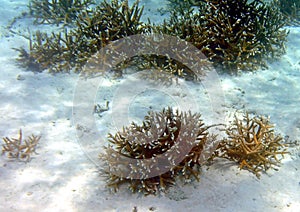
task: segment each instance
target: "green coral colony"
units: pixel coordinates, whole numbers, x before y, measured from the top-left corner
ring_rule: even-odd
[[[131,35],[155,32],[169,34],[191,42],[211,60],[216,66],[235,74],[240,70],[254,70],[261,67],[266,67],[266,60],[281,55],[284,51],[284,44],[286,40],[287,32],[283,27],[286,23],[284,14],[272,4],[256,0],[250,2],[246,0],[198,1],[184,1],[186,4],[180,3],[171,11],[169,19],[158,25],[141,22],[143,7],[139,7],[138,0],[129,7],[128,0],[122,1],[114,0],[110,2],[104,1],[97,5],[92,1],[52,1],[51,4],[48,0],[38,1],[32,0],[30,6],[31,13],[35,18],[37,23],[55,23],[70,24],[69,31],[66,26],[62,32],[49,34],[38,32],[29,37],[30,43],[29,52],[23,48],[18,49],[21,53],[19,59],[25,67],[32,70],[41,71],[47,69],[51,72],[69,71],[73,69],[80,71],[89,57],[110,42]],[[170,1],[171,6],[179,1]]]
[[[169,0],[170,18],[157,25],[142,22],[143,7],[139,7],[138,0],[130,6],[127,1],[113,0],[109,2],[105,0],[96,5],[95,1],[83,0],[72,1],[44,0],[40,1],[30,0],[30,13],[35,19],[36,24],[55,24],[64,26],[61,32],[48,34],[38,31],[27,37],[29,41],[29,50],[22,48],[17,49],[20,53],[19,62],[24,67],[33,71],[68,72],[72,70],[80,72],[88,58],[112,41],[131,35],[147,33],[162,33],[178,37],[193,44],[220,70],[234,74],[240,71],[250,71],[267,66],[267,60],[278,57],[285,52],[284,44],[288,33],[284,26],[298,20],[300,1],[296,1],[292,4],[287,0],[276,1],[267,3],[257,0],[250,1],[244,0],[223,0],[219,1],[209,0]],[[109,144],[105,148],[105,152],[99,156],[105,160],[103,172],[107,178],[107,185],[117,190],[121,184],[128,184],[130,189],[134,192],[141,192],[145,194],[156,194],[160,191],[164,191],[170,186],[176,183],[178,177],[188,182],[193,179],[199,180],[200,168],[200,154],[205,154],[204,144],[218,142],[218,147],[210,159],[223,158],[239,163],[241,169],[247,169],[259,177],[261,172],[278,165],[283,155],[287,153],[281,136],[274,133],[273,127],[265,117],[251,117],[247,114],[241,119],[236,117],[232,124],[224,130],[228,137],[216,142],[216,136],[209,134],[208,129],[212,126],[205,126],[199,113],[173,111],[172,107],[168,108],[159,113],[150,112],[141,125],[134,123],[113,135],[109,133]],[[181,160],[176,162],[176,158],[168,157],[170,168],[156,176],[137,178],[132,177],[137,167],[127,163],[122,164],[128,169],[128,176],[122,176],[111,171],[118,160],[118,155],[133,159],[156,159],[158,155],[166,154],[170,148],[175,148],[180,153],[184,149],[188,149]],[[169,64],[167,68],[172,73],[180,73],[176,68],[183,65],[169,58],[153,55],[149,56],[142,56],[123,62],[122,67],[134,64],[140,68],[146,68],[136,62],[162,68]],[[4,152],[12,152],[11,139],[5,138]],[[150,165],[145,162],[143,166],[150,170]],[[18,153],[8,153],[14,157],[19,157]],[[37,142],[40,138],[33,137]]]

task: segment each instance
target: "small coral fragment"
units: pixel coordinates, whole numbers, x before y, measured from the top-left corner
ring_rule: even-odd
[[[41,137],[41,136],[30,135],[27,139],[23,140],[22,135],[22,131],[20,128],[19,133],[19,138],[9,138],[7,137],[3,138],[3,140],[5,144],[2,145],[2,154],[6,154],[9,158],[14,158],[29,161],[30,159],[30,155],[34,152],[35,154],[36,147]]]
[[[274,133],[273,125],[269,121],[268,119],[262,116],[250,118],[249,114],[245,114],[241,121],[236,115],[235,119],[231,125],[226,130],[228,137],[220,142],[216,152],[217,157],[225,158],[238,163],[241,169],[246,169],[254,173],[258,177],[260,176],[260,172],[268,170],[269,168],[273,168],[280,165],[280,161],[284,155],[288,153],[286,149],[281,136]]]

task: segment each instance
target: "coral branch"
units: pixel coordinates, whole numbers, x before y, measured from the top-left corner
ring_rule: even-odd
[[[235,116],[235,119],[231,126],[229,126],[226,130],[228,137],[220,142],[214,157],[218,157],[225,158],[239,163],[239,169],[247,169],[255,173],[258,178],[261,171],[265,171],[275,166],[279,166],[281,160],[284,154],[288,153],[282,141],[282,137],[279,135],[275,135],[273,127],[269,122],[269,120],[262,116],[250,118],[249,114],[245,114],[242,121]],[[278,156],[282,156],[279,159]]]
[[[30,159],[30,155],[34,152],[35,154],[36,147],[41,137],[42,136],[37,136],[33,135],[29,136],[26,140],[23,140],[22,135],[22,131],[20,128],[19,133],[19,138],[9,138],[7,137],[3,138],[3,140],[5,144],[2,145],[2,154],[6,154],[9,158],[14,158],[29,161]]]

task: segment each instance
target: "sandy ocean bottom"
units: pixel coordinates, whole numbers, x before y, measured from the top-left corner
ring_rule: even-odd
[[[0,0],[1,27],[0,44],[0,137],[17,137],[20,127],[25,137],[33,134],[42,136],[37,148],[37,154],[32,155],[31,161],[27,163],[11,160],[4,156],[0,157],[0,211],[133,211],[136,207],[137,211],[298,211],[300,207],[300,148],[296,146],[290,149],[291,155],[286,156],[278,170],[270,170],[258,179],[250,172],[238,169],[236,164],[220,160],[210,166],[203,167],[200,181],[184,185],[180,182],[165,194],[145,197],[138,194],[131,194],[125,187],[115,194],[109,192],[105,186],[104,178],[100,176],[98,155],[106,144],[105,136],[127,122],[141,121],[149,109],[159,110],[168,105],[178,107],[178,103],[196,101],[197,107],[189,104],[189,109],[202,112],[205,123],[212,123],[211,102],[204,87],[182,80],[178,83],[184,87],[177,86],[163,90],[159,88],[138,91],[142,83],[137,83],[132,90],[128,82],[134,83],[136,79],[134,74],[125,74],[122,79],[106,78],[102,80],[88,79],[87,83],[96,93],[95,103],[104,106],[106,101],[110,101],[110,110],[102,113],[100,118],[88,112],[84,118],[74,113],[74,99],[83,100],[94,93],[79,87],[79,74],[58,74],[54,76],[46,72],[34,73],[20,68],[15,60],[19,54],[11,48],[28,47],[28,41],[22,37],[10,32],[7,27],[15,31],[23,31],[40,29],[49,30],[49,26],[34,26],[31,19],[26,17],[12,22],[13,18],[27,10],[27,1]],[[287,51],[280,59],[270,62],[268,69],[249,73],[243,73],[238,76],[218,75],[218,89],[224,98],[222,109],[225,123],[237,110],[270,117],[271,122],[276,125],[276,131],[292,141],[300,139],[300,27],[289,27],[290,32],[288,36]],[[152,15],[154,20],[158,21],[162,18],[157,11],[160,4],[155,1],[141,1],[145,6],[145,15]],[[80,139],[80,131],[87,131],[97,139],[89,141]],[[125,121],[119,122],[122,111],[120,105],[127,105]],[[85,117],[95,120],[94,127],[85,126]],[[133,97],[129,102],[121,96]]]

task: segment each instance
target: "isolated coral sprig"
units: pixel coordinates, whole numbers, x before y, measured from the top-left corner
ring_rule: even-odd
[[[268,119],[262,116],[256,117],[251,118],[249,114],[245,114],[241,120],[236,115],[233,122],[226,130],[227,136],[229,136],[220,142],[215,156],[218,157],[225,158],[238,163],[241,169],[246,169],[254,173],[258,177],[260,176],[260,172],[265,171],[269,169],[280,165],[280,161],[284,155],[288,153],[287,149],[283,143],[283,139],[280,135],[276,135],[274,131],[274,126],[270,123]]]
[[[19,131],[19,138],[12,138],[4,137],[3,139],[4,143],[2,146],[2,154],[6,154],[9,158],[13,158],[18,159],[29,161],[32,153],[35,153],[36,147],[41,137],[41,136],[30,135],[27,139],[23,139],[22,132],[21,128]]]

